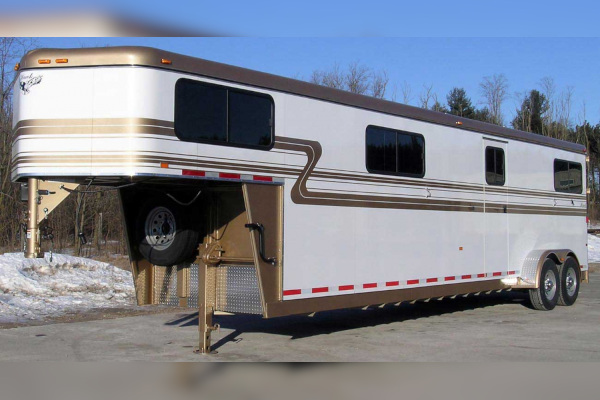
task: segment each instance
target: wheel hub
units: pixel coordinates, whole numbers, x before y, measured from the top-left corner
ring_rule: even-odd
[[[554,298],[556,291],[556,278],[555,274],[551,271],[548,271],[545,276],[544,281],[544,292],[547,299],[551,299]]]
[[[145,234],[147,243],[157,250],[164,250],[172,244],[174,240],[176,232],[176,222],[173,214],[167,207],[156,207],[148,213],[145,223]]]
[[[567,292],[569,296],[574,296],[575,293],[577,288],[577,281],[576,279],[575,272],[571,267],[567,272],[565,283]]]

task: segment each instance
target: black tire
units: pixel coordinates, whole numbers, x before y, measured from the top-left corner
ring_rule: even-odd
[[[192,257],[197,249],[199,237],[198,226],[191,210],[181,206],[166,197],[149,199],[141,208],[136,221],[136,241],[138,250],[143,257],[154,265],[167,266],[178,264]]]
[[[541,270],[537,289],[529,289],[529,296],[533,307],[538,310],[547,311],[554,309],[558,302],[560,294],[560,277],[558,269],[554,261],[550,259],[546,259]]]
[[[564,306],[571,306],[576,302],[578,295],[580,283],[580,269],[578,263],[574,257],[568,257],[559,270],[560,276],[560,291],[558,304]]]

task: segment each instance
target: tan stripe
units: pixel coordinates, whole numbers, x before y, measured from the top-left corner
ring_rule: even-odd
[[[15,126],[13,130],[17,130],[23,127],[44,127],[59,126],[63,127],[68,126],[77,126],[128,125],[138,125],[157,126],[174,129],[174,123],[171,121],[161,120],[146,118],[87,118],[85,119],[31,119],[19,121]]]
[[[80,134],[98,135],[107,134],[148,134],[175,138],[174,123],[170,121],[145,118],[96,118],[92,119],[33,119],[20,121],[15,128],[16,132],[15,139],[23,135],[48,134],[63,134],[67,135]],[[399,184],[416,187],[461,190],[477,192],[487,192],[496,194],[519,195],[563,199],[581,200],[586,199],[586,195],[574,194],[540,192],[523,189],[513,189],[506,187],[499,187],[426,181],[422,180],[417,181],[396,177],[386,177],[368,176],[321,171],[315,171],[310,177],[314,177],[364,182]]]

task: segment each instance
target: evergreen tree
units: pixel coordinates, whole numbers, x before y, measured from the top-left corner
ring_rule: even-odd
[[[470,98],[466,95],[466,91],[462,88],[453,88],[447,96],[447,101],[450,114],[472,119],[475,114],[475,109],[472,104]]]
[[[545,96],[536,90],[531,90],[527,96],[523,100],[520,108],[516,110],[517,115],[512,122],[513,128],[535,133],[543,134],[544,129],[544,117],[549,108],[548,102]]]

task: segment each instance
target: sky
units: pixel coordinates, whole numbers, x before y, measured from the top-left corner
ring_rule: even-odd
[[[230,37],[226,38],[39,38],[39,47],[64,47],[138,45],[148,46],[293,78],[308,79],[314,70],[328,69],[337,63],[342,67],[353,62],[359,62],[375,70],[385,70],[390,78],[388,95],[397,87],[397,101],[402,100],[401,87],[405,81],[412,89],[412,104],[416,105],[425,85],[432,85],[440,100],[444,100],[447,93],[454,87],[463,87],[475,105],[482,106],[480,83],[484,77],[502,73],[508,78],[510,96],[504,104],[505,124],[509,124],[514,115],[518,103],[516,93],[540,88],[540,80],[545,77],[553,78],[558,92],[573,87],[573,100],[572,123],[580,123],[583,117],[583,105],[585,101],[587,119],[594,124],[600,123],[600,78],[597,73],[600,62],[600,39],[596,38],[398,38],[376,37],[334,38],[263,38]]]

